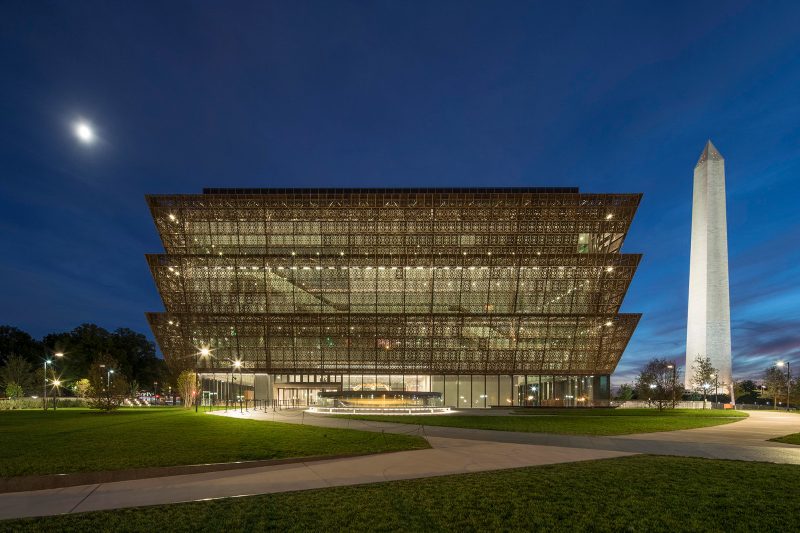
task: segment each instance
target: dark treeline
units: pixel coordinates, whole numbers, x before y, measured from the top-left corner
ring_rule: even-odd
[[[31,364],[33,369],[40,369],[46,359],[55,360],[57,374],[62,380],[73,382],[88,376],[93,361],[100,356],[111,357],[117,364],[115,371],[122,373],[130,382],[136,381],[141,390],[153,390],[156,381],[160,384],[159,388],[172,381],[164,361],[156,356],[155,345],[142,334],[126,328],[121,328],[111,331],[93,324],[83,324],[70,331],[47,334],[39,341],[26,332],[13,326],[0,326],[0,366],[5,365],[9,357],[14,356],[22,357]],[[56,359],[53,354],[61,352],[64,356]]]

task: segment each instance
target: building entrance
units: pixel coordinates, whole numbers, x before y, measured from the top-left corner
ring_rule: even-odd
[[[340,389],[336,387],[321,388],[301,387],[278,387],[276,395],[278,406],[286,408],[299,407],[308,407],[316,404],[319,392],[338,392]]]

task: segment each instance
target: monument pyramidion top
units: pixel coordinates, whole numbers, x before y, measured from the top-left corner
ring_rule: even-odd
[[[699,166],[708,160],[717,161],[725,161],[721,154],[709,139],[706,144],[704,149],[695,167]]]

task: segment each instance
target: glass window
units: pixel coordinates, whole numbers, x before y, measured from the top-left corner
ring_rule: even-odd
[[[512,376],[508,375],[499,375],[499,405],[508,406],[513,405],[512,384]]]
[[[464,408],[468,408],[472,407],[472,390],[471,375],[458,375],[459,407]]]
[[[449,375],[444,377],[444,400],[446,406],[455,407],[459,407],[463,403],[459,400],[458,387],[458,377],[456,376]]]
[[[495,375],[491,375],[486,377],[486,384],[487,406],[496,406],[501,405],[499,401],[499,382],[499,377]]]
[[[485,390],[485,386],[486,376],[482,375],[473,375],[471,380],[472,382],[472,401],[471,406],[475,408],[484,408],[488,405],[486,404],[487,396]]]

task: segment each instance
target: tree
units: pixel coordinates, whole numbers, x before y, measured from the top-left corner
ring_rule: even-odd
[[[34,375],[32,365],[23,357],[16,355],[11,355],[6,359],[6,363],[0,370],[0,383],[3,387],[7,388],[12,385],[16,385],[23,391],[21,395],[23,395],[34,387]]]
[[[74,392],[77,397],[82,398],[86,398],[91,390],[91,385],[89,379],[83,378],[75,382],[74,387]]]
[[[649,402],[654,403],[660,411],[669,406],[674,408],[676,399],[682,395],[684,389],[680,384],[679,373],[673,362],[666,359],[654,358],[648,362],[641,371],[636,383],[636,390],[640,399],[647,398]]]
[[[166,368],[165,362],[156,356],[155,345],[142,334],[126,328],[120,328],[112,332],[94,324],[83,324],[68,332],[50,334],[44,337],[43,343],[49,350],[62,352],[66,355],[59,363],[59,370],[67,377],[73,379],[88,375],[89,369],[99,355],[108,355],[116,361],[117,371],[123,373],[127,378],[136,380],[140,383],[152,383],[160,379]]]
[[[752,380],[742,380],[734,382],[734,391],[737,402],[742,404],[755,403],[758,392],[758,385]]]
[[[185,370],[180,373],[177,379],[177,386],[183,400],[184,408],[190,409],[197,395],[196,375],[193,371]]]
[[[140,390],[138,381],[132,379],[129,385],[129,395],[134,398],[138,397]]]
[[[626,383],[619,386],[615,399],[619,401],[624,402],[632,399],[635,393],[634,389],[632,385]]]
[[[24,396],[24,392],[22,387],[16,383],[11,383],[5,386],[5,396],[11,399],[16,399]]]
[[[34,365],[40,364],[43,351],[43,347],[41,342],[35,340],[30,334],[15,327],[6,325],[0,326],[0,364],[4,363],[10,356],[16,355],[21,357]]]
[[[107,355],[102,355],[97,358],[89,371],[89,379],[90,387],[87,395],[88,403],[91,408],[109,412],[118,408],[126,397],[129,387],[123,373],[118,370],[117,362],[111,357]]]
[[[705,409],[708,390],[711,386],[714,380],[714,375],[718,372],[716,368],[714,368],[709,357],[704,357],[698,354],[693,365],[693,373],[691,381],[692,385],[697,389],[701,390],[703,395],[703,406]]]
[[[774,408],[776,406],[778,401],[786,395],[787,385],[787,376],[782,370],[774,366],[765,369],[763,383],[766,388],[763,395],[768,398],[772,399]]]

